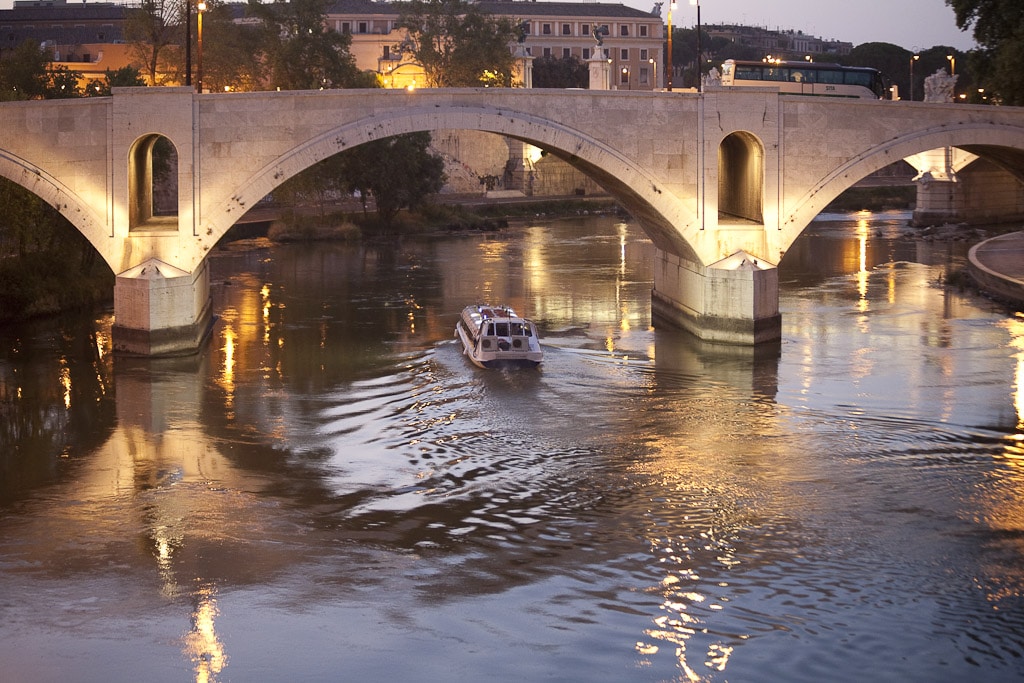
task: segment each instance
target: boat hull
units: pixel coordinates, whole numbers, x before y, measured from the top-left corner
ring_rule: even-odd
[[[519,317],[508,307],[470,306],[465,309],[455,329],[455,336],[462,344],[465,355],[477,366],[483,368],[522,367],[536,367],[541,363],[543,355],[535,325],[530,321]]]

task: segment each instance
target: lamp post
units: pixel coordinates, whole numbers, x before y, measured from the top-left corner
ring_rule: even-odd
[[[653,89],[657,89],[658,87],[657,66],[657,62],[654,58],[650,58],[648,61],[652,67],[653,71]]]
[[[697,89],[698,93],[702,91],[702,46],[701,31],[700,4],[699,0],[690,0],[690,4],[696,7],[697,52],[697,58],[696,63]]]
[[[622,76],[627,85],[627,89],[631,91],[631,84],[629,70],[628,66],[623,66],[621,69]]]
[[[947,55],[947,60],[951,63],[951,67],[950,76],[955,75],[955,55],[949,54],[951,55]]]
[[[197,75],[196,79],[198,92],[203,93],[203,68],[202,64],[203,56],[203,14],[207,8],[206,3],[202,0],[197,3],[198,16],[197,14]]]
[[[917,54],[914,54],[910,60],[910,100],[913,101],[914,99],[914,64],[921,57]]]
[[[185,31],[185,86],[192,86],[191,44],[191,26],[192,0],[186,0],[185,5],[186,12]]]
[[[672,12],[676,5],[675,0],[670,0],[667,18],[668,35],[667,42],[666,67],[666,91],[672,91],[673,67],[673,55],[672,36],[673,32],[672,23]]]

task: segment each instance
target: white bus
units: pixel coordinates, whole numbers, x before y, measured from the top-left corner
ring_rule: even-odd
[[[779,92],[821,96],[878,99],[890,99],[890,94],[886,80],[878,70],[867,67],[844,66],[837,64],[794,61],[746,61],[729,59],[722,64],[721,82],[723,86],[762,87],[778,87]]]

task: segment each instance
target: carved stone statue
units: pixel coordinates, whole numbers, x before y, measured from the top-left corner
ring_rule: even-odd
[[[522,21],[517,27],[517,42],[522,45],[526,40],[530,32],[530,22],[526,21]]]
[[[940,68],[936,73],[924,79],[925,102],[950,102],[954,101],[954,90],[958,75],[949,75],[944,68]]]
[[[593,30],[593,36],[597,42],[597,46],[603,46],[603,37],[609,35],[609,30],[605,25],[600,27],[595,27]]]
[[[655,2],[650,14],[653,16],[660,17],[662,8],[664,3],[662,2]]]

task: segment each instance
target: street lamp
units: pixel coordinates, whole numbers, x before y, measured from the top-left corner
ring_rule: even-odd
[[[657,62],[654,58],[650,58],[648,61],[652,67],[653,71],[653,89],[657,89],[658,87],[657,66]]]
[[[955,55],[949,54],[951,55],[947,55],[947,59],[951,65],[951,69],[950,76],[955,75]]]
[[[185,26],[185,86],[191,87],[192,83],[192,67],[191,58],[192,54],[191,45],[191,26],[192,0],[185,0],[186,15]]]
[[[914,54],[910,60],[910,100],[913,101],[914,99],[914,64],[921,57],[917,54]]]
[[[629,69],[626,65],[621,68],[622,80],[626,82],[629,90],[631,90],[631,83],[629,77]]]
[[[696,66],[697,68],[697,91],[702,92],[702,54],[701,33],[700,4],[699,0],[690,0],[690,6],[696,6],[697,54]]]
[[[203,14],[207,8],[206,3],[202,0],[197,3],[198,16],[197,17],[197,29],[198,33],[197,40],[197,75],[196,79],[198,92],[203,93],[203,73],[202,69],[203,47]]]
[[[675,0],[670,0],[667,18],[668,33],[666,63],[666,91],[672,91],[673,67],[673,57],[672,36],[673,32],[672,23],[672,11],[676,8],[676,4]]]

